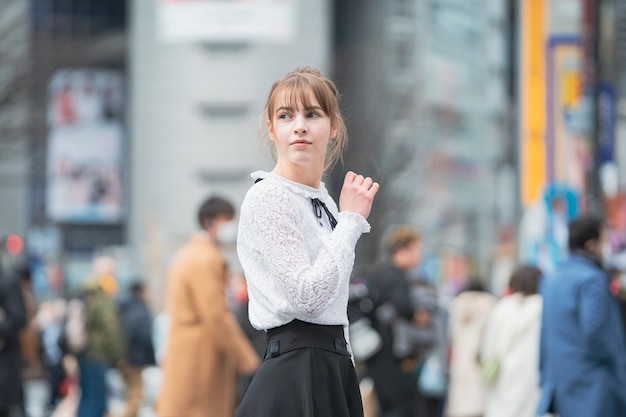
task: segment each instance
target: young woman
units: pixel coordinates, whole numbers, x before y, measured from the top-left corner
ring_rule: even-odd
[[[487,391],[484,417],[536,417],[540,395],[539,356],[542,301],[541,295],[537,293],[542,272],[536,267],[531,265],[523,264],[516,268],[511,277],[509,287],[511,294],[499,300],[490,313],[484,328],[480,355],[481,359],[498,358],[500,365],[497,377]]]
[[[305,66],[287,74],[273,84],[269,94],[263,116],[276,165],[271,172],[256,172],[251,175],[256,181],[247,194],[241,208],[237,251],[246,276],[249,294],[249,317],[254,328],[267,330],[267,349],[264,361],[257,372],[238,409],[237,416],[273,417],[314,416],[352,417],[363,415],[361,399],[349,345],[346,341],[348,285],[353,264],[355,246],[362,233],[368,232],[370,227],[366,220],[379,185],[369,178],[350,172],[346,174],[339,201],[339,210],[321,180],[323,172],[341,157],[347,138],[345,126],[339,109],[337,89],[331,81],[315,69]]]

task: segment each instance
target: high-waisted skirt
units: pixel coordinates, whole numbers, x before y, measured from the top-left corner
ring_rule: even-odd
[[[287,324],[267,331],[267,347],[265,357],[246,392],[236,413],[236,417],[363,417],[363,409],[357,376],[345,341],[343,327],[313,324],[295,320]]]

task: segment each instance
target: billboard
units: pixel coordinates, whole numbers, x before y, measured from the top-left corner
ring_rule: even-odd
[[[73,223],[117,223],[122,220],[124,212],[122,180],[122,161],[124,133],[122,121],[124,100],[122,76],[119,72],[106,70],[58,70],[51,78],[48,88],[47,120],[48,124],[46,208],[47,217],[55,222]]]

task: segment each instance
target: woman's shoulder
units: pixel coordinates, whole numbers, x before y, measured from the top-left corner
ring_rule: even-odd
[[[251,174],[254,182],[247,192],[244,201],[244,205],[253,203],[256,204],[263,204],[264,202],[274,204],[277,202],[289,197],[289,193],[284,183],[277,176],[259,171]]]
[[[516,293],[504,297],[497,302],[493,310],[494,315],[503,316],[514,316],[533,315],[540,311],[542,306],[542,298],[539,294],[523,296],[522,294]]]
[[[270,172],[257,171],[250,174],[254,182],[246,194],[246,200],[253,201],[263,201],[276,203],[278,201],[302,201],[303,199],[323,198],[328,195],[327,191],[323,183],[319,190],[290,180]]]

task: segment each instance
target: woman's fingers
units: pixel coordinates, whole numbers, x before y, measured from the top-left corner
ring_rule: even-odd
[[[369,197],[373,199],[374,195],[375,196],[379,189],[379,185],[377,182],[373,182],[368,190]]]
[[[339,203],[339,207],[341,211],[349,211],[358,213],[367,218],[370,212],[374,197],[379,189],[379,184],[373,181],[371,177],[365,177],[350,171],[346,173]]]

